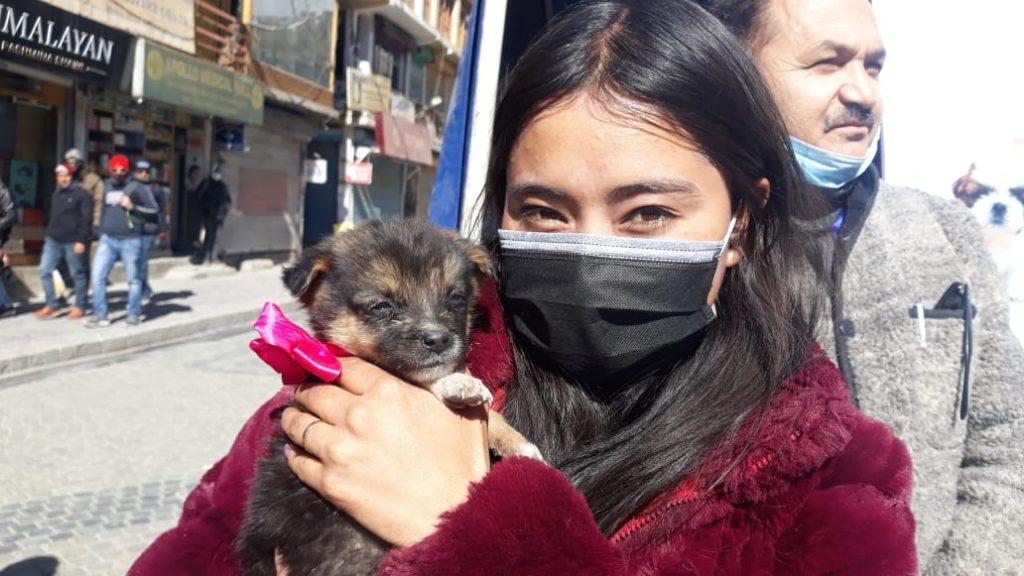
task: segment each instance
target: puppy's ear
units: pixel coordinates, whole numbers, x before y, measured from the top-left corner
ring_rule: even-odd
[[[463,240],[463,243],[469,260],[473,265],[478,276],[493,279],[495,276],[495,270],[493,261],[489,253],[479,246],[471,242]]]
[[[307,305],[311,302],[319,283],[320,277],[330,269],[330,260],[327,251],[319,247],[319,246],[309,248],[304,251],[298,263],[285,268],[283,274],[284,283],[294,295]]]

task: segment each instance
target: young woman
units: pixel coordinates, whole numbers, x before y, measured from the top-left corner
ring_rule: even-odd
[[[699,7],[673,0],[604,0],[582,4],[540,36],[511,75],[496,120],[482,232],[501,265],[500,294],[487,293],[480,304],[485,319],[470,350],[470,369],[494,388],[505,417],[541,447],[547,462],[512,457],[489,468],[480,424],[445,409],[428,394],[356,359],[346,359],[338,385],[312,386],[294,394],[309,412],[287,409],[280,422],[297,446],[286,458],[301,479],[396,548],[380,566],[384,574],[912,574],[916,567],[908,453],[889,430],[854,410],[839,373],[812,341],[817,292],[807,280],[815,242],[796,223],[811,210],[795,182],[786,136],[770,97],[741,45]],[[250,420],[226,459],[209,472],[188,501],[180,525],[163,536],[137,562],[132,574],[231,573],[238,568],[231,551],[254,462],[275,425],[269,415],[292,397],[283,391]]]

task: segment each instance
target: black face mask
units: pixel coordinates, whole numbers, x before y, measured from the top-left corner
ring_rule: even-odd
[[[706,302],[726,242],[669,241],[574,234],[520,232],[499,230],[503,308],[515,336],[527,343],[580,383],[599,383],[613,377],[632,379],[691,352],[700,333],[716,316],[715,308]]]

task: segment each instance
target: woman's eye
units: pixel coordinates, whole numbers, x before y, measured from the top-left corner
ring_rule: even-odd
[[[633,211],[627,217],[625,222],[627,225],[649,227],[654,227],[666,224],[670,220],[674,218],[675,214],[665,208],[654,206],[648,206]]]
[[[522,218],[535,222],[552,221],[561,221],[565,219],[556,211],[552,209],[540,206],[526,206],[521,209],[520,214]]]

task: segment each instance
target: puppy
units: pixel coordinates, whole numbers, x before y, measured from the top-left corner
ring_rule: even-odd
[[[418,220],[369,221],[306,250],[298,264],[284,270],[284,282],[308,310],[314,332],[321,341],[330,342],[414,384],[426,388],[443,401],[454,407],[478,405],[492,401],[490,391],[477,379],[463,373],[473,319],[473,310],[481,282],[492,275],[491,259],[482,249],[450,233]],[[353,576],[374,573],[389,545],[364,529],[297,479],[281,454],[287,438],[281,432],[272,440],[267,456],[260,461],[237,546],[246,576],[271,576],[275,574],[275,552],[293,575]],[[496,412],[489,412],[489,447],[499,456],[522,455],[540,458],[540,452],[507,424]]]

